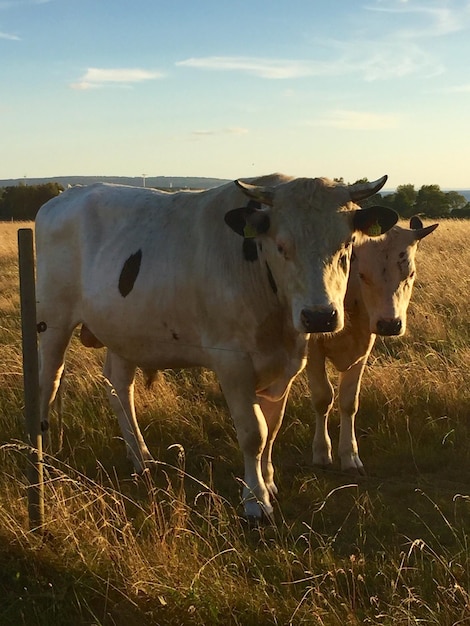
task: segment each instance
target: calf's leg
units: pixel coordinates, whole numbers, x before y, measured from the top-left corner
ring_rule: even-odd
[[[313,464],[322,467],[329,467],[332,463],[332,449],[331,440],[328,431],[328,416],[333,405],[334,397],[333,388],[328,378],[324,354],[320,347],[316,342],[311,340],[309,346],[309,354],[306,368],[308,378],[312,404],[316,418],[315,429],[312,448],[313,456]]]
[[[341,373],[339,385],[338,394],[340,417],[340,434],[338,452],[341,464],[341,469],[345,471],[358,473],[364,476],[365,472],[364,467],[358,453],[358,446],[355,431],[355,419],[359,406],[360,385],[367,359],[368,354],[346,371]]]
[[[274,481],[274,466],[272,460],[272,452],[275,439],[282,423],[290,387],[290,384],[283,397],[277,400],[272,401],[265,397],[259,397],[259,404],[265,419],[268,430],[266,443],[263,452],[261,460],[262,473],[266,487],[271,497],[275,497],[278,493],[278,489]]]

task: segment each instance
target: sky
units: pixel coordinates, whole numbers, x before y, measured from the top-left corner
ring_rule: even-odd
[[[386,188],[407,184],[438,184],[444,189],[470,189],[470,0],[151,0],[0,0],[0,179],[81,175],[94,176],[202,176],[232,179],[279,172],[295,176],[342,178],[347,182],[390,176]]]

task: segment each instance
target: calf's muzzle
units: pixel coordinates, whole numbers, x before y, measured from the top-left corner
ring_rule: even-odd
[[[378,335],[385,336],[396,336],[401,334],[402,330],[402,320],[399,318],[389,318],[391,319],[382,318],[377,321],[376,327],[376,331]]]
[[[332,308],[327,308],[318,310],[314,310],[305,308],[301,312],[301,321],[306,333],[325,333],[334,332],[339,329],[338,313],[336,309]]]

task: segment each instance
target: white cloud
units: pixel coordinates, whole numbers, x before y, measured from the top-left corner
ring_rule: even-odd
[[[0,39],[8,40],[13,41],[20,41],[20,37],[19,37],[16,35],[8,33],[2,32],[0,32]]]
[[[398,128],[399,124],[399,120],[397,116],[390,114],[379,114],[361,111],[341,110],[337,110],[321,118],[308,122],[307,125],[311,126],[330,127],[348,130],[385,130]]]
[[[177,66],[181,66],[207,70],[230,71],[238,71],[269,79],[283,79],[298,78],[329,73],[327,65],[313,61],[295,60],[270,59],[259,57],[240,57],[212,56],[210,57],[193,57],[176,63]]]
[[[228,127],[228,128],[208,130],[196,130],[191,133],[192,137],[198,138],[214,136],[227,135],[243,135],[249,133],[248,129],[240,127]]]
[[[398,14],[407,15],[411,25],[397,32],[398,35],[404,38],[433,37],[446,35],[464,29],[468,24],[469,8],[467,3],[459,6],[448,2],[442,3],[435,3],[433,7],[429,1],[427,5],[408,2],[408,0],[399,0],[398,3],[392,1],[380,2],[374,6],[366,6],[367,10],[391,14]]]
[[[175,65],[203,70],[222,71],[236,71],[253,75],[267,79],[293,79],[309,77],[340,76],[360,75],[364,80],[370,81],[397,78],[419,73],[434,75],[442,71],[442,67],[419,47],[411,43],[405,46],[401,43],[384,40],[379,43],[361,40],[345,42],[332,40],[325,42],[332,49],[331,60],[323,62],[311,60],[288,60],[251,57],[194,57],[176,63]]]
[[[366,46],[352,46],[356,60],[352,57],[350,61],[363,76],[364,80],[371,81],[382,79],[401,78],[417,74],[431,76],[439,75],[443,70],[442,64],[436,60],[424,50],[414,44],[398,45],[394,42],[384,42],[379,46],[373,46],[373,50]]]
[[[45,4],[50,2],[53,0],[2,0],[0,3],[0,10],[3,10],[12,8],[16,8],[23,5],[28,5]]]
[[[466,83],[468,84],[457,85],[450,87],[444,88],[440,90],[437,92],[451,94],[466,93],[470,93],[470,83]]]
[[[236,134],[241,135],[246,134],[249,132],[248,129],[241,127],[232,127],[227,130],[232,134]]]
[[[92,68],[88,68],[85,74],[80,78],[78,82],[71,83],[70,88],[77,90],[86,90],[105,86],[106,85],[126,85],[138,83],[145,81],[158,79],[163,77],[163,73],[135,68],[110,69]]]

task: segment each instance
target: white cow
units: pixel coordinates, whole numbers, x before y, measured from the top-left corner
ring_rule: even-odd
[[[36,222],[37,278],[37,315],[39,334],[41,414],[44,427],[63,372],[65,352],[74,328],[82,323],[82,341],[87,345],[108,347],[103,373],[113,387],[109,397],[137,473],[153,462],[136,420],[133,396],[136,365],[150,373],[159,369],[201,366],[215,370],[233,419],[245,463],[244,500],[246,515],[258,518],[273,513],[269,495],[277,493],[270,458],[272,444],[279,429],[292,380],[305,365],[309,333],[335,332],[343,328],[343,301],[346,290],[353,232],[392,228],[398,215],[380,206],[362,210],[354,203],[379,191],[387,177],[372,183],[343,186],[324,179],[292,179],[273,177],[280,184],[268,187],[269,177],[254,184],[237,181],[205,192],[166,193],[150,189],[101,184],[69,189],[40,208]],[[260,262],[248,263],[240,252],[241,240],[256,242]],[[260,210],[245,205],[247,196],[263,204]]]
[[[358,448],[355,432],[355,417],[358,410],[361,380],[366,363],[375,341],[376,335],[389,336],[398,336],[405,333],[408,307],[415,278],[415,258],[418,242],[437,228],[437,223],[424,228],[420,219],[414,216],[410,223],[411,230],[395,226],[382,237],[374,240],[364,238],[354,244],[349,281],[345,301],[346,322],[343,330],[330,337],[315,337],[310,339],[307,369],[312,402],[316,418],[316,424],[313,445],[313,461],[315,465],[326,467],[332,464],[332,448],[328,430],[328,417],[334,403],[334,393],[326,371],[326,360],[330,361],[339,373],[338,399],[340,416],[340,434],[338,451],[342,470],[364,474],[364,468],[358,453]]]

